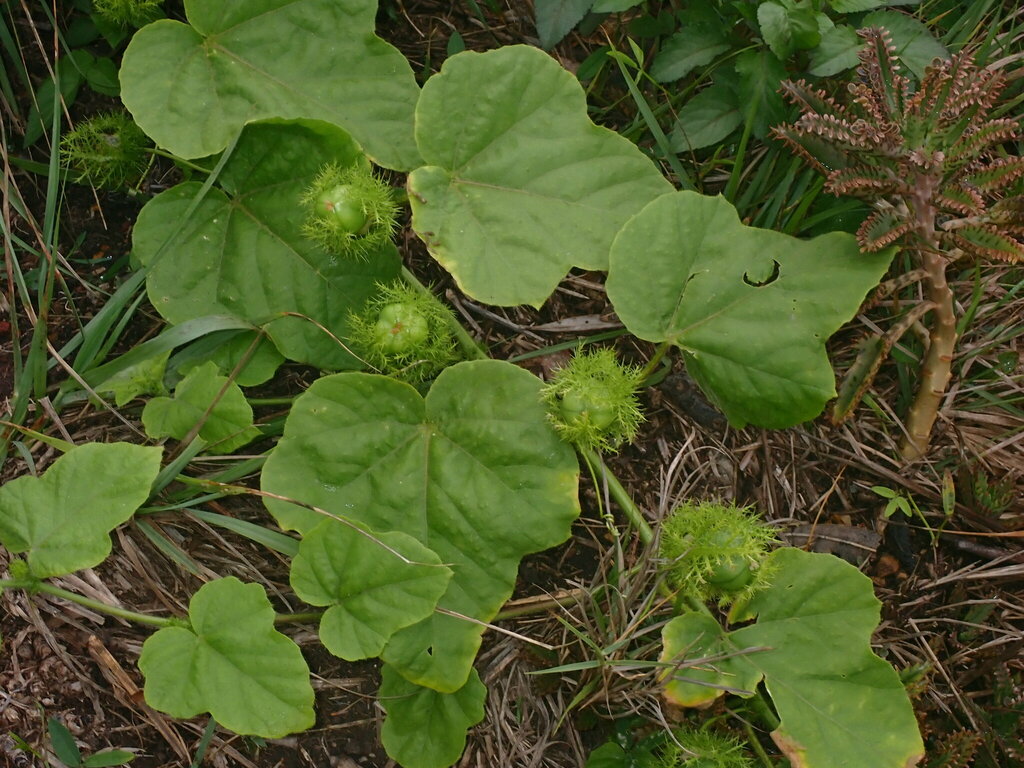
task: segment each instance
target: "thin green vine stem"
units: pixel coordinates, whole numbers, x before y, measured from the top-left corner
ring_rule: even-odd
[[[191,169],[207,174],[212,173],[211,169],[202,167],[168,152],[158,148],[152,147],[147,150],[150,154],[170,159],[175,162]]]
[[[592,449],[580,448],[579,452],[589,464],[599,470],[601,477],[607,484],[610,495],[618,504],[629,522],[636,530],[643,544],[649,545],[653,542],[654,532],[644,517],[640,509],[618,479],[607,466],[600,455]]]
[[[673,342],[665,341],[660,343],[656,349],[654,354],[645,366],[642,371],[640,379],[645,382],[649,379],[660,364],[662,360],[671,348]]]
[[[302,612],[286,614],[275,614],[274,621],[275,625],[294,623],[318,623],[326,611],[311,611],[309,612]]]
[[[615,525],[612,515],[605,508],[603,495],[599,492],[595,492],[595,497],[598,508],[598,515],[605,521],[606,526],[614,537],[618,539],[620,535],[618,530]],[[600,487],[597,476],[596,468],[587,455],[581,454],[596,491]]]
[[[760,743],[760,742],[751,724],[744,719],[743,724],[747,737],[748,743],[757,756],[764,768],[775,768],[775,764],[771,760]]]
[[[455,318],[451,317],[449,324],[460,346],[469,358],[482,360],[491,359],[487,353]],[[433,293],[407,268],[403,266],[401,270],[401,278],[414,290],[434,298]]]
[[[0,592],[4,589],[23,589],[30,592],[39,592],[70,601],[105,614],[137,623],[162,628],[181,625],[181,620],[177,619],[150,615],[124,609],[59,588],[45,582],[28,579],[11,579],[9,580],[0,580]]]
[[[780,720],[771,710],[762,693],[759,690],[754,692],[756,695],[746,700],[746,705],[749,711],[760,719],[769,729],[773,731],[778,729],[780,725]]]

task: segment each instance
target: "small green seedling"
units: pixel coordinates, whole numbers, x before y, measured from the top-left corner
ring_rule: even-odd
[[[895,490],[882,486],[872,486],[871,491],[887,500],[887,502],[882,514],[887,519],[891,518],[898,510],[908,517],[913,517],[915,513],[920,514],[920,511],[912,499]]]
[[[50,717],[47,722],[47,726],[52,748],[58,759],[70,768],[104,768],[124,765],[132,761],[136,755],[125,750],[115,749],[104,750],[84,758],[70,731],[56,718]]]
[[[910,496],[884,486],[872,486],[871,490],[879,496],[887,500],[885,507],[882,513],[884,518],[889,519],[899,511],[909,519],[915,517],[920,520],[924,527],[929,532],[933,545],[937,539],[937,533],[930,525],[922,510]]]

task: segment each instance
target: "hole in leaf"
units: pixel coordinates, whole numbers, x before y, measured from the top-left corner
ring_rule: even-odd
[[[753,287],[763,287],[772,283],[779,278],[780,270],[780,265],[778,261],[773,260],[773,265],[771,273],[763,280],[752,279],[749,274],[745,272],[743,276],[744,283]]]

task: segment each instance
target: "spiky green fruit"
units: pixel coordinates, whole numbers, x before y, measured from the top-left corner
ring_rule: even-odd
[[[665,561],[669,583],[688,596],[702,601],[717,597],[724,604],[756,591],[764,582],[765,572],[762,563],[767,556],[775,537],[773,530],[752,509],[710,502],[684,503],[663,521],[660,532],[660,555]]]
[[[455,362],[457,357],[452,325],[455,321],[450,311],[434,297],[400,282],[378,286],[378,295],[368,303],[360,313],[349,316],[350,336],[355,352],[367,363],[378,371],[412,383],[433,378],[446,366]]]
[[[146,172],[150,161],[149,140],[126,112],[112,112],[98,115],[82,122],[73,130],[64,135],[61,142],[60,151],[63,163],[74,180],[100,188],[115,189],[136,184]]]
[[[640,368],[622,364],[617,360],[614,350],[607,348],[591,352],[578,351],[570,363],[557,371],[542,390],[542,396],[549,409],[549,418],[565,440],[581,448],[606,451],[617,449],[621,444],[632,441],[643,418],[636,393],[642,382],[643,376]]]
[[[324,166],[301,198],[301,203],[307,207],[307,215],[302,227],[303,234],[316,242],[326,251],[348,257],[363,258],[389,241],[395,229],[398,208],[389,186],[373,174],[368,162],[360,161],[348,166],[342,166],[334,163]]]

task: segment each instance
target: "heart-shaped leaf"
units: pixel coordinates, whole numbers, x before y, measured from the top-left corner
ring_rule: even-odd
[[[346,337],[349,311],[358,310],[375,291],[377,283],[395,279],[401,266],[396,250],[390,244],[363,259],[341,259],[327,253],[300,232],[306,212],[298,201],[321,167],[328,163],[343,165],[365,161],[352,139],[343,130],[319,121],[267,121],[247,125],[219,179],[224,191],[212,188],[181,230],[181,221],[201,185],[185,182],[157,196],[142,209],[133,232],[134,253],[150,269],[146,286],[154,307],[169,321],[176,324],[212,314],[228,314],[263,325],[281,352],[291,359],[329,369],[362,367],[331,335]]]
[[[543,304],[571,266],[606,270],[610,244],[621,225],[649,201],[672,188],[653,164],[630,141],[589,121],[584,93],[578,81],[549,56],[532,47],[510,46],[486,53],[464,52],[450,58],[424,88],[416,110],[416,140],[427,167],[415,169],[408,180],[414,227],[432,254],[455,278],[463,290],[475,298],[496,305]],[[486,98],[482,98],[481,84],[486,83]]]
[[[382,682],[379,691],[379,698],[387,716],[381,729],[381,740],[389,756],[406,768],[447,768],[457,761],[465,747],[467,729],[483,719],[486,688],[474,669],[463,687],[452,693],[442,693],[410,683],[386,663],[382,669]]]
[[[240,734],[277,738],[308,728],[314,724],[313,697],[308,668],[297,645],[274,628],[274,612],[262,587],[229,577],[207,583],[192,596],[189,609],[191,628],[171,627],[161,629],[145,641],[138,664],[146,679],[144,691],[147,704],[174,717],[187,718],[208,711],[219,724]]]
[[[606,290],[619,316],[632,333],[649,341],[671,341],[684,351],[688,371],[736,427],[751,423],[770,428],[783,428],[816,417],[836,393],[834,377],[825,349],[826,339],[854,315],[868,290],[882,277],[894,252],[890,249],[874,254],[861,254],[853,235],[833,232],[807,241],[742,225],[734,208],[724,198],[679,191],[656,200],[626,224],[614,244]]]
[[[192,370],[175,388],[174,397],[156,397],[147,403],[142,413],[142,420],[147,434],[152,438],[172,437],[181,440],[197,425],[201,424],[197,435],[208,443],[210,453],[228,453],[260,436],[260,430],[254,427],[252,409],[238,385],[218,374],[216,363],[209,361]]]
[[[291,567],[290,582],[297,595],[311,605],[330,606],[321,619],[319,633],[324,646],[333,654],[350,661],[378,656],[389,638],[398,630],[427,618],[447,588],[453,572],[442,564],[439,557],[410,536],[397,532],[375,534],[332,520],[325,520],[304,536]]]
[[[579,510],[577,496],[578,466],[574,454],[549,425],[539,398],[540,380],[516,366],[499,361],[476,361],[451,366],[438,377],[424,400],[412,386],[380,376],[350,373],[321,378],[294,402],[283,437],[263,468],[262,487],[267,491],[308,503],[380,531],[403,531],[434,551],[455,573],[438,607],[486,623],[512,593],[521,557],[564,541]],[[484,627],[460,617],[436,614],[394,635],[382,655],[412,681],[451,693],[465,685]],[[266,504],[282,526],[306,533],[322,521],[321,514],[268,498]]]
[[[679,669],[677,678],[666,685],[665,697],[683,706],[697,706],[714,700],[727,689],[751,692],[762,678],[782,720],[772,737],[796,768],[902,768],[916,764],[924,750],[910,701],[895,669],[872,652],[870,642],[880,616],[880,602],[874,597],[871,580],[837,557],[787,548],[774,551],[765,565],[772,570],[771,585],[755,595],[748,604],[735,606],[729,620],[741,622],[757,617],[757,623],[727,633],[709,616],[693,612],[672,619],[663,631],[663,661],[708,658],[697,666]]]
[[[419,164],[412,134],[413,110],[419,92],[411,69],[402,53],[373,34],[377,4],[374,0],[186,0],[185,11],[191,25],[171,20],[159,20],[138,31],[125,51],[120,76],[122,100],[139,125],[157,144],[184,158],[204,157],[222,151],[246,122],[268,117],[321,119],[343,127],[355,136],[377,164],[404,171]]]
[[[13,554],[26,553],[30,571],[39,578],[59,576],[100,564],[111,552],[109,532],[130,518],[136,509],[145,502],[160,468],[162,449],[121,443],[102,444],[90,443],[72,449],[58,459],[39,477],[23,476],[0,486],[0,542]]]

